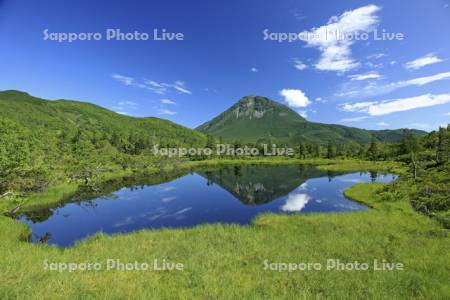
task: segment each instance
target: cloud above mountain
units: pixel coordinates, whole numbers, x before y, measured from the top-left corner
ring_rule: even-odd
[[[444,60],[431,53],[428,54],[424,56],[408,62],[405,64],[405,68],[408,69],[416,70],[428,65],[435,64],[443,61]]]
[[[170,91],[176,91],[180,93],[187,94],[193,94],[186,86],[185,82],[180,80],[174,81],[176,82],[170,83],[158,82],[153,80],[147,79],[139,80],[135,78],[118,74],[112,74],[111,77],[124,85],[129,86],[136,87],[149,90],[157,94],[164,95]]]
[[[377,79],[381,78],[381,75],[374,71],[369,72],[364,74],[359,74],[349,75],[348,78],[353,81],[359,81],[371,79]]]
[[[355,112],[364,113],[368,114],[372,116],[380,116],[402,111],[406,111],[419,108],[429,107],[446,103],[450,103],[450,94],[440,94],[438,95],[428,94],[407,98],[393,99],[381,101],[361,102],[348,104],[350,103],[345,104],[340,108],[344,111],[349,112]]]
[[[355,38],[343,38],[343,34],[347,37],[354,37],[362,33],[372,32],[380,20],[376,14],[381,8],[375,5],[368,5],[356,9],[347,11],[339,16],[334,16],[330,18],[327,24],[301,33],[301,39],[306,42],[307,46],[317,48],[321,53],[319,60],[315,65],[316,70],[346,72],[359,66],[361,64],[352,58],[352,53],[350,47],[355,43]]]
[[[338,97],[353,98],[359,97],[358,98],[375,96],[389,93],[401,88],[404,88],[410,86],[422,86],[433,82],[450,79],[450,72],[441,72],[433,75],[413,78],[408,80],[404,80],[388,83],[379,83],[372,81],[368,83],[364,83],[358,82],[362,80],[359,80],[351,78],[351,80],[345,83],[340,87],[340,91],[334,94]],[[361,79],[365,77],[363,73],[362,77],[358,75],[357,78]],[[373,79],[379,79],[378,77]],[[366,80],[370,78],[365,78]]]
[[[291,107],[298,108],[302,108],[307,106],[311,104],[311,102],[302,90],[298,89],[282,89],[279,93],[280,95],[284,97],[285,102]]]

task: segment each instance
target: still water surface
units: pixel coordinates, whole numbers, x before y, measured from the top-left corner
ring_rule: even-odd
[[[99,232],[103,232],[108,234],[133,231],[149,228],[174,227],[188,227],[208,223],[226,223],[249,224],[256,215],[266,212],[285,213],[337,212],[363,210],[368,207],[347,199],[343,195],[343,190],[359,182],[389,182],[395,179],[394,175],[371,172],[355,172],[349,173],[321,171],[310,165],[245,165],[239,166],[230,165],[205,169],[199,169],[191,173],[167,175],[163,178],[141,178],[137,180],[130,179],[107,183],[101,188],[103,195],[82,192],[56,207],[26,213],[19,216],[19,220],[32,228],[31,241],[36,242],[44,242],[61,246],[69,246],[82,239]]]

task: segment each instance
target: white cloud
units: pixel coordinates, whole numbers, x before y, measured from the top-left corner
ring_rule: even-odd
[[[314,101],[321,103],[325,103],[328,101],[320,97],[318,97],[314,99],[316,100]]]
[[[443,72],[445,73],[440,73],[433,75],[424,77],[420,77],[405,81],[400,81],[394,84],[395,85],[399,87],[402,87],[412,85],[417,85],[419,86],[427,84],[432,82],[446,79],[450,79],[450,72]]]
[[[159,109],[158,112],[159,115],[173,115],[177,114],[177,112],[165,109]]]
[[[310,101],[301,89],[283,89],[278,93],[283,96],[288,105],[292,107],[298,107],[296,108],[304,107],[308,106],[311,102]]]
[[[175,105],[177,103],[169,99],[162,99],[159,101],[163,104]]]
[[[367,5],[354,10],[348,11],[339,16],[334,16],[329,19],[328,24],[318,28],[314,28],[310,31],[305,31],[301,33],[301,39],[307,43],[307,46],[317,48],[321,53],[320,59],[314,67],[319,70],[345,72],[357,67],[360,64],[352,59],[350,47],[354,42],[355,38],[342,38],[343,35],[347,36],[354,37],[362,33],[366,33],[372,31],[378,23],[378,17],[374,14],[379,11],[380,7],[373,5]]]
[[[385,127],[389,126],[391,125],[385,122],[382,121],[375,124],[378,126]]]
[[[253,67],[250,69],[250,71],[255,73],[259,71],[257,68]]]
[[[379,59],[383,57],[388,56],[384,53],[377,53],[369,55],[368,54],[367,59]]]
[[[299,110],[298,113],[298,114],[304,118],[307,118],[307,111],[303,110]]]
[[[419,69],[425,66],[441,62],[444,60],[431,53],[430,53],[424,56],[408,62],[405,64],[405,68],[414,70]]]
[[[113,74],[112,77],[122,83],[126,85],[133,85],[135,80],[134,79],[134,78],[117,74]]]
[[[130,101],[120,101],[122,102],[118,102],[118,105],[123,106],[127,106],[136,107],[137,105],[137,103]]]
[[[348,78],[353,81],[356,80],[358,81],[370,79],[379,79],[382,77],[376,72],[372,71],[364,74],[359,74],[349,75]]]
[[[188,94],[192,94],[192,92],[187,89],[184,82],[177,80],[179,81],[175,81],[175,83],[171,85],[169,84],[168,86],[173,88],[182,93]]]
[[[351,103],[353,104],[346,103],[342,106],[342,110],[349,112],[359,112],[371,106],[372,105],[376,104],[376,102],[361,102],[357,103]]]
[[[305,64],[300,60],[296,58],[293,59],[294,65],[294,67],[299,70],[303,70],[307,68],[307,65]]]
[[[361,121],[368,118],[367,116],[360,116],[358,117],[350,118],[346,118],[339,120],[342,122],[356,122]]]
[[[130,110],[136,110],[138,106],[138,104],[134,102],[130,101],[121,101],[112,107],[112,108],[115,112],[124,115],[129,115],[131,114],[126,111]]]
[[[344,104],[341,108],[342,110],[350,112],[359,112],[366,113],[372,116],[377,116],[389,114],[396,112],[405,111],[414,109],[428,107],[448,103],[450,102],[450,94],[440,94],[438,95],[428,94],[408,98],[394,99],[381,101],[371,102],[363,102],[348,104]]]
[[[450,116],[450,112],[449,112],[444,115]]]
[[[395,65],[397,62],[398,61],[392,60],[390,63],[390,65]]]
[[[116,80],[127,86],[132,86],[149,90],[155,93],[162,95],[166,94],[170,89],[175,90],[181,93],[192,94],[192,92],[186,88],[185,83],[179,80],[172,83],[157,82],[153,80],[145,79],[139,81],[131,77],[121,75],[117,74],[113,74],[112,77]]]
[[[286,201],[286,202],[281,208],[282,211],[289,212],[298,212],[302,210],[304,208],[311,198],[306,194],[291,194]]]
[[[167,84],[161,83],[156,82],[152,80],[145,79],[144,82],[137,85],[138,87],[150,90],[158,94],[164,95],[167,91]]]
[[[383,63],[373,63],[369,61],[365,63],[366,66],[371,68],[378,69],[382,68],[384,67]]]
[[[420,86],[437,81],[443,80],[450,79],[450,72],[444,72],[429,76],[413,78],[413,79],[385,84],[378,84],[374,82],[370,82],[369,84],[364,84],[362,85],[358,82],[352,81],[344,83],[341,87],[340,92],[336,93],[335,96],[342,97],[350,98],[359,97],[359,98],[385,94],[401,88],[415,85],[416,86]]]

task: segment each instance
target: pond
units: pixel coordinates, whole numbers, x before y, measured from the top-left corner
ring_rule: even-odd
[[[86,191],[82,191],[54,207],[24,213],[16,217],[22,222],[30,226],[32,230],[31,242],[43,242],[60,246],[71,246],[77,241],[99,232],[110,234],[130,232],[142,229],[150,229],[166,227],[190,227],[200,224],[221,223],[250,224],[256,215],[267,212],[288,214],[299,213],[326,212],[337,212],[365,210],[367,206],[345,199],[343,191],[356,183],[373,181],[388,182],[395,180],[395,175],[372,172],[339,172],[321,171],[310,165],[229,165],[218,167],[200,168],[191,172],[181,171],[177,173],[137,178],[125,178],[121,180],[108,182],[100,187],[102,194]]]

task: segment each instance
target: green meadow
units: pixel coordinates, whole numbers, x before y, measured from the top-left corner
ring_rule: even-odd
[[[26,241],[30,231],[28,227],[6,216],[0,216],[0,298],[47,299],[115,299],[134,298],[157,299],[305,299],[317,298],[352,299],[368,298],[373,299],[445,299],[449,297],[450,257],[448,253],[450,242],[448,231],[435,219],[413,209],[407,192],[411,189],[410,181],[401,179],[391,184],[369,183],[357,184],[344,192],[347,197],[372,207],[366,211],[339,213],[319,213],[288,215],[265,214],[257,217],[250,226],[224,225],[203,225],[187,229],[144,230],[132,233],[109,236],[98,234],[69,248],[59,248],[41,244],[31,244]],[[392,163],[330,161],[317,161],[319,168],[350,170],[380,169],[387,171],[407,172],[403,165]],[[183,270],[135,270],[107,269],[108,259],[125,263],[146,262],[153,266],[155,258],[161,266],[162,261],[183,264]],[[75,270],[71,272],[46,269],[46,264],[87,264],[96,262],[102,264],[99,270]],[[369,270],[340,270],[336,268],[327,269],[327,259],[344,263],[367,263]],[[374,270],[374,261],[403,264],[403,270]],[[323,266],[320,270],[292,270],[294,264],[301,267],[305,262]],[[67,186],[53,190],[53,196],[71,192],[73,187]],[[283,270],[291,263],[291,271]],[[45,198],[50,202],[52,191]],[[31,197],[30,205],[37,201]],[[26,206],[27,198],[21,201]],[[219,163],[211,160],[209,164]]]

